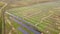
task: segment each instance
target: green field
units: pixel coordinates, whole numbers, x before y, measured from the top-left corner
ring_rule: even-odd
[[[54,2],[42,3],[44,4],[40,3],[42,4],[37,4],[32,6],[24,7],[15,8],[7,10],[7,12],[17,16],[20,17],[21,17],[28,22],[29,22],[34,25],[37,29],[45,34],[60,34],[60,27],[59,29],[60,25],[60,1],[56,2]]]
[[[9,34],[10,30],[14,31],[10,33],[13,34],[18,34],[16,33],[21,34],[22,34],[24,33],[16,28],[20,27],[24,30],[28,32],[30,34],[35,34],[33,32],[29,30],[25,27],[22,26],[13,20],[9,18],[11,16],[7,15],[5,15],[9,17],[7,19],[6,17],[6,22],[7,20],[6,25],[6,31],[7,33],[5,34]],[[15,30],[11,29],[14,28],[15,28]],[[10,21],[11,25],[9,23]],[[25,23],[24,21],[23,23]]]

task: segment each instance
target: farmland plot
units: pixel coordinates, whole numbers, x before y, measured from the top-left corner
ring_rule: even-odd
[[[32,26],[36,27],[37,29],[38,30],[44,33],[44,34],[60,34],[60,1],[57,1],[57,2],[48,2],[49,3],[37,4],[32,6],[28,6],[28,7],[13,8],[13,9],[10,9],[6,11],[6,14],[14,15],[17,16],[18,19],[17,20],[19,20],[20,21],[20,18],[28,22],[27,23],[32,24]],[[25,23],[24,21],[23,23]],[[10,17],[10,16],[9,17]],[[19,17],[19,18],[18,17]],[[15,19],[16,19],[16,18]]]

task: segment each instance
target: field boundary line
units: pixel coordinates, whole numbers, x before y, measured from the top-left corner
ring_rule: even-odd
[[[47,16],[42,18],[40,22],[40,23],[35,24],[35,26],[36,26],[43,22],[43,20],[49,17],[55,13],[51,11],[50,10],[51,14]]]

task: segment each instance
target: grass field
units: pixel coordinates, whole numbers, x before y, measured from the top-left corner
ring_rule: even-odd
[[[7,12],[17,16],[20,17],[21,17],[28,22],[29,22],[34,25],[37,29],[45,34],[60,34],[60,1],[56,2],[51,2],[38,4],[31,6],[25,7],[15,8],[8,10],[7,11]]]
[[[18,8],[9,9],[9,10],[7,10],[7,12],[17,16],[20,17],[28,22],[29,22],[34,25],[34,27],[36,27],[41,32],[45,34],[60,34],[60,1],[57,2],[49,2],[49,1],[55,1],[55,0],[36,0],[36,1],[35,0],[32,1],[32,0],[29,1],[29,0],[26,0],[26,1],[22,0],[21,1],[16,1],[14,0],[14,1],[10,2],[11,0],[9,1],[9,0],[4,0],[4,2],[6,2],[9,3],[9,5],[8,8],[12,8],[12,7],[18,7],[18,6],[21,6]],[[6,22],[6,34],[17,34],[18,33],[18,34],[24,34],[20,30],[17,30],[18,27],[22,27],[24,30],[28,31],[30,34],[35,34],[27,29],[27,28],[23,27],[21,25],[11,19],[11,20],[9,19],[10,16],[6,15],[7,19],[6,19],[7,22]],[[1,18],[0,18],[0,28],[2,24],[2,22],[1,22]],[[2,7],[2,4],[0,4],[0,7]],[[0,17],[1,17],[1,11],[0,11]],[[11,23],[10,25],[9,22]],[[25,22],[22,22],[25,23]],[[25,6],[23,7],[23,6]],[[14,28],[16,28],[14,29]],[[28,5],[29,5],[29,6]],[[12,25],[11,25],[12,24]],[[1,31],[1,30],[0,30]],[[8,31],[9,31],[9,32]]]

